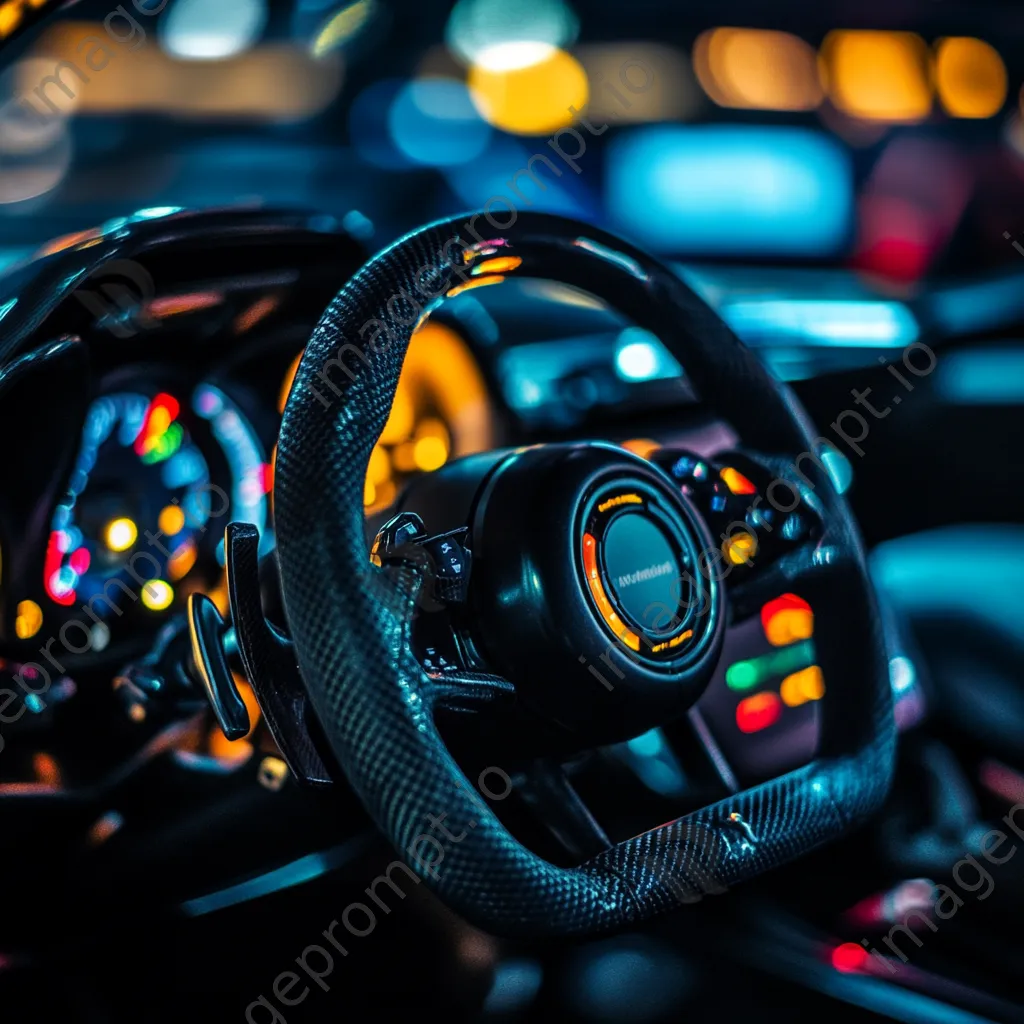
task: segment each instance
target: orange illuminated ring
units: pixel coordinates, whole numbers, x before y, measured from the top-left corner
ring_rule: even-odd
[[[606,594],[600,578],[597,564],[596,541],[591,534],[585,533],[583,537],[583,559],[585,574],[594,600],[602,617],[612,632],[634,651],[639,651],[640,638],[624,624],[612,606]]]

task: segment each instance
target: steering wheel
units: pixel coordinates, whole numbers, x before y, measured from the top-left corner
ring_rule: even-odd
[[[412,232],[369,261],[333,300],[306,348],[284,413],[275,480],[276,525],[285,609],[310,701],[337,762],[376,825],[438,896],[473,923],[498,935],[582,935],[632,924],[699,897],[712,879],[724,889],[819,847],[870,816],[887,793],[893,770],[895,736],[885,642],[855,523],[821,460],[823,442],[788,389],[773,378],[712,310],[661,262],[603,231],[554,215],[521,212],[491,238],[465,238],[480,217],[445,220]],[[413,618],[429,575],[414,559],[379,568],[369,565],[361,496],[371,451],[387,420],[409,339],[423,316],[453,292],[512,273],[555,280],[593,292],[662,340],[705,401],[736,429],[747,451],[747,475],[767,481],[762,534],[768,540],[774,509],[800,507],[815,527],[772,559],[755,560],[738,584],[702,567],[701,549],[717,551],[704,516],[672,474],[609,444],[540,445],[454,463],[448,478],[453,508],[465,516],[462,553],[474,555],[467,596],[458,611],[480,659],[475,671],[447,674],[429,670],[413,649]],[[807,765],[606,849],[575,867],[553,865],[516,840],[456,764],[434,722],[438,707],[475,708],[509,693],[582,748],[630,736],[685,713],[706,686],[718,659],[726,617],[748,614],[758,593],[773,596],[795,585],[814,599],[819,660],[829,683],[816,758]],[[663,596],[668,576],[676,577],[673,614],[645,621],[636,594]],[[425,829],[444,815],[446,843]],[[596,663],[615,685],[605,688],[589,670]],[[365,585],[388,570],[389,587]],[[416,535],[414,516],[395,526]],[[503,787],[493,776],[484,793]]]

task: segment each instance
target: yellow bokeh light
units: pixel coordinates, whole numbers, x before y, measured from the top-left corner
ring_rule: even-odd
[[[791,674],[784,679],[780,688],[780,694],[784,703],[790,707],[796,707],[808,702],[821,699],[825,693],[825,685],[822,671],[818,665],[812,665],[807,668]]]
[[[36,635],[42,627],[43,621],[43,614],[41,608],[34,600],[24,600],[18,603],[15,625],[15,631],[18,639],[28,639]]]
[[[153,611],[161,611],[167,609],[174,601],[174,588],[164,580],[154,579],[146,583],[142,590],[142,603],[149,609]]]
[[[578,112],[586,106],[589,96],[588,78],[583,67],[571,54],[557,48],[552,48],[543,58],[526,66],[506,68],[474,62],[469,71],[468,84],[473,102],[484,119],[494,126],[511,133],[525,135],[546,135],[571,124],[576,116],[571,108]]]
[[[105,543],[110,550],[116,552],[123,552],[132,547],[138,537],[138,530],[136,524],[129,518],[122,517],[112,520],[108,525],[105,531]]]
[[[936,89],[943,107],[950,116],[961,118],[988,118],[999,112],[1005,102],[1007,94],[1007,73],[1002,58],[994,48],[980,39],[965,36],[940,39],[936,45],[935,68]]]
[[[931,112],[932,96],[928,48],[921,37],[913,33],[866,30],[832,31],[824,40],[821,51],[820,68],[829,96],[836,107],[849,115],[866,120],[893,122],[912,122],[924,119]]]
[[[415,434],[417,439],[423,437],[435,437],[441,439],[448,448],[450,446],[449,431],[443,421],[435,417],[426,417],[419,422],[416,428]]]
[[[399,385],[396,392],[389,417],[379,439],[380,444],[393,445],[407,438],[412,434],[415,423],[415,407],[408,389]]]
[[[367,478],[373,485],[378,485],[389,479],[391,474],[391,462],[386,450],[379,444],[372,449],[367,472]]]
[[[812,110],[819,105],[823,97],[814,49],[802,39],[785,32],[722,27],[703,33],[694,43],[693,60],[695,73],[708,96],[720,107],[790,111]]]
[[[443,439],[432,436],[426,436],[418,439],[414,444],[413,457],[417,468],[424,471],[436,470],[446,462],[448,457],[448,448]]]
[[[340,47],[354,39],[368,22],[376,6],[374,0],[356,0],[333,15],[320,30],[315,38],[311,47],[312,54],[318,58]]]
[[[758,544],[754,535],[744,531],[740,531],[726,538],[721,545],[723,553],[733,565],[742,565],[748,563],[757,552]]]
[[[363,501],[364,507],[370,507],[374,505],[376,501],[376,485],[368,479],[364,483],[364,492]]]
[[[158,519],[158,525],[163,534],[169,537],[173,537],[179,533],[184,527],[185,523],[185,517],[184,513],[180,507],[175,505],[168,505],[162,509]]]

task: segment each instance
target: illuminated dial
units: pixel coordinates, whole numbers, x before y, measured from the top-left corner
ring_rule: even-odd
[[[91,630],[94,649],[102,650],[109,640],[108,621],[122,616],[128,606],[140,605],[149,612],[161,612],[174,604],[176,587],[197,563],[200,542],[212,515],[228,511],[211,480],[208,463],[181,420],[181,405],[174,396],[163,391],[151,398],[135,392],[123,392],[100,397],[87,413],[81,445],[65,495],[53,514],[43,573],[43,589],[52,603],[67,608],[82,606],[82,622]]]
[[[465,342],[449,326],[427,319],[415,332],[409,345],[388,420],[372,452],[364,485],[364,506],[367,513],[377,513],[393,503],[402,485],[414,474],[436,470],[452,458],[487,450],[493,446],[496,432],[486,381]],[[283,382],[279,405],[282,413],[301,357],[294,360]]]

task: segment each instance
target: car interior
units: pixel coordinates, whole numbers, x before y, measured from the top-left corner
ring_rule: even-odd
[[[928,1024],[1024,1021],[1024,936],[1024,512],[1024,8],[995,0],[866,2],[605,0],[0,0],[0,1010],[7,1021],[302,1023],[360,1018],[578,1022],[889,1021]]]

